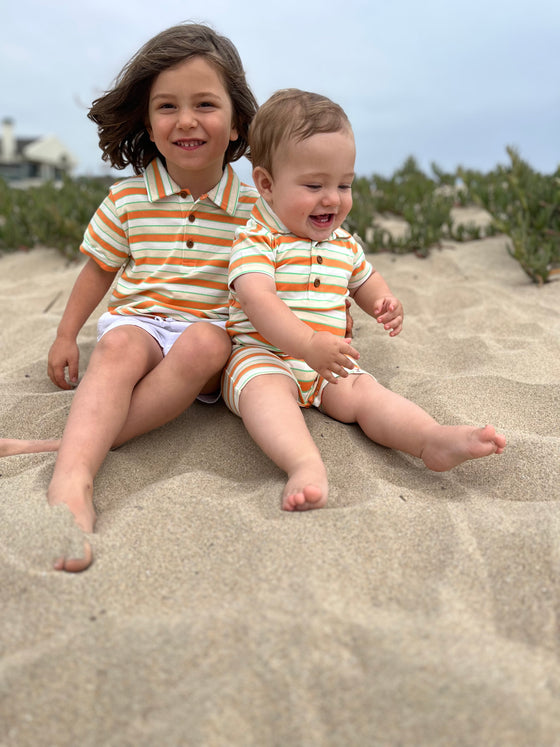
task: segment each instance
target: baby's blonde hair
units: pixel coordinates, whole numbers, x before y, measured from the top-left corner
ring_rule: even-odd
[[[262,167],[272,174],[272,163],[274,155],[282,144],[289,140],[302,141],[316,134],[344,131],[351,131],[351,126],[348,118],[342,107],[322,95],[291,88],[277,91],[259,108],[249,128],[250,159],[254,168],[258,166]]]

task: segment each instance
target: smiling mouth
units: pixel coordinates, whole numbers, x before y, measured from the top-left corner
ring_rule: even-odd
[[[174,144],[182,149],[187,150],[192,150],[196,149],[205,144],[205,141],[200,140],[196,140],[177,140]]]
[[[327,227],[333,222],[334,218],[334,214],[328,213],[327,214],[313,215],[310,216],[310,221],[319,227]]]

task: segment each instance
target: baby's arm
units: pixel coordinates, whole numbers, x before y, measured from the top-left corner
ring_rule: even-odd
[[[252,324],[270,343],[290,356],[304,360],[330,383],[337,383],[333,373],[343,377],[348,376],[346,368],[352,368],[353,364],[347,356],[358,358],[359,354],[345,339],[328,332],[316,332],[296,316],[288,306],[277,295],[274,280],[266,275],[258,273],[248,273],[235,278],[234,287],[240,303]]]
[[[53,383],[63,389],[69,389],[78,381],[79,352],[77,341],[78,333],[110,287],[116,272],[105,271],[91,257],[80,273],[73,287],[60,323],[58,327],[56,339],[50,349],[48,357],[48,374]],[[65,377],[65,371],[67,367],[69,384]]]
[[[354,292],[353,297],[356,302],[363,310],[382,324],[386,330],[390,330],[390,336],[396,336],[402,331],[404,312],[401,302],[392,294],[386,282],[378,272],[374,271],[362,285]]]

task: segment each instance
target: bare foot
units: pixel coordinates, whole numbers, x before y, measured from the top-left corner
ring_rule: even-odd
[[[86,476],[80,475],[65,476],[63,484],[53,478],[49,487],[47,495],[48,501],[51,506],[65,504],[70,510],[78,527],[85,532],[93,532],[96,520],[96,516],[93,504],[93,481]],[[55,561],[54,569],[70,572],[80,572],[91,566],[93,555],[90,543],[84,538],[84,556],[80,558],[70,558],[60,557]]]
[[[70,558],[60,557],[55,561],[53,566],[54,570],[75,573],[84,571],[90,566],[93,560],[93,555],[90,543],[84,539],[84,553],[82,558]]]
[[[0,457],[4,457],[22,454],[49,452],[57,451],[60,443],[60,439],[40,439],[34,440],[16,439],[0,438]]]
[[[465,461],[503,453],[507,441],[503,435],[497,434],[493,426],[488,425],[483,428],[478,428],[471,426],[446,426],[436,425],[433,430],[421,454],[422,459],[428,468],[435,471],[445,471],[451,469]]]
[[[282,505],[283,510],[290,511],[300,511],[321,508],[326,504],[328,493],[328,484],[324,465],[320,462],[314,465],[308,463],[295,470],[290,476],[283,492]]]

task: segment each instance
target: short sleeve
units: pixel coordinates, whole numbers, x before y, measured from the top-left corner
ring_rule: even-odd
[[[121,222],[113,195],[110,193],[101,204],[92,218],[85,232],[80,250],[92,258],[104,269],[110,271],[118,270],[128,259],[130,252],[128,238]]]
[[[250,220],[246,227],[238,230],[233,244],[229,267],[228,283],[230,288],[235,280],[242,275],[252,273],[260,273],[266,275],[274,280],[275,272],[275,250],[270,235],[261,229],[254,221]]]

